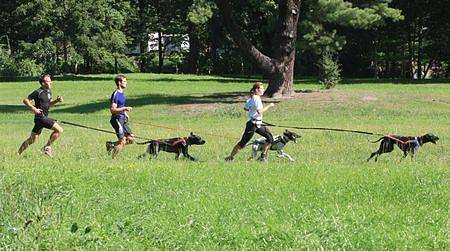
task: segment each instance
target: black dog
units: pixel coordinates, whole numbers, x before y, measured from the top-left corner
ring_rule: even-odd
[[[375,143],[381,141],[379,149],[375,152],[373,152],[367,160],[368,161],[375,156],[375,162],[379,156],[384,153],[388,153],[393,151],[395,143],[403,152],[404,156],[402,157],[406,157],[409,152],[412,158],[419,147],[426,143],[431,142],[435,144],[440,139],[431,133],[428,134],[421,136],[414,137],[408,136],[386,135],[377,140],[371,143]]]
[[[176,157],[174,158],[179,159],[180,154],[183,154],[183,156],[193,161],[197,160],[193,156],[189,155],[188,148],[191,145],[202,145],[206,143],[201,137],[194,135],[191,131],[191,134],[187,137],[183,137],[166,139],[152,140],[144,142],[137,144],[149,144],[145,153],[139,156],[140,158],[144,157],[148,154],[151,154],[155,158],[157,157],[160,151],[164,151],[168,152],[175,153]]]

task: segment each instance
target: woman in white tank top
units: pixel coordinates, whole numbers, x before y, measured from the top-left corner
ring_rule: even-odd
[[[269,103],[269,105],[264,108],[260,97],[264,94],[264,90],[263,83],[258,82],[253,85],[250,91],[251,97],[247,100],[245,105],[244,110],[248,111],[249,120],[246,124],[246,127],[241,139],[234,147],[232,151],[229,156],[224,160],[228,161],[232,161],[234,157],[241,149],[245,147],[247,143],[251,140],[255,132],[266,138],[266,144],[262,152],[260,160],[267,161],[267,152],[273,142],[273,137],[269,129],[264,125],[262,120],[264,111],[265,113],[269,108],[274,107],[274,103]]]

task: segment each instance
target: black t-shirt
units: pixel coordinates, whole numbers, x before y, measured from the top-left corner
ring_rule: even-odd
[[[51,92],[50,90],[46,90],[42,88],[39,88],[30,94],[28,97],[29,100],[34,100],[36,109],[42,109],[43,113],[39,115],[35,115],[35,117],[40,117],[38,118],[47,117],[48,115],[51,98]]]

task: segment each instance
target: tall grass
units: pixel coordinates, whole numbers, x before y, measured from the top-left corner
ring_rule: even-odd
[[[128,76],[127,98],[133,109],[130,122],[135,135],[151,138],[185,136],[191,130],[206,139],[207,145],[190,147],[191,154],[199,158],[199,162],[175,161],[173,154],[161,153],[157,160],[137,159],[146,146],[128,145],[117,160],[113,160],[105,153],[104,142],[115,138],[111,135],[65,125],[65,131],[53,148],[56,157],[48,159],[39,150],[47,140],[50,131],[44,131],[40,139],[21,156],[15,155],[18,147],[31,131],[33,116],[21,103],[22,99],[38,87],[37,81],[0,83],[1,142],[0,159],[0,247],[7,249],[146,249],[150,248],[173,249],[444,249],[448,246],[448,234],[450,103],[450,84],[428,84],[365,83],[341,85],[330,92],[299,94],[298,98],[277,100],[275,109],[265,114],[265,119],[273,123],[301,126],[321,126],[410,135],[419,135],[432,132],[441,138],[437,145],[425,144],[414,158],[403,159],[400,150],[381,156],[377,163],[364,161],[379,146],[366,141],[373,138],[355,134],[313,131],[299,131],[302,136],[298,144],[288,144],[285,150],[297,160],[291,163],[270,153],[268,164],[247,160],[249,149],[244,149],[231,164],[223,160],[241,135],[246,119],[242,106],[253,79],[173,75],[134,74]],[[110,130],[108,100],[115,86],[110,75],[58,77],[54,82],[53,94],[64,96],[65,103],[52,108],[50,115],[54,118]],[[299,81],[295,89],[317,89],[319,84]],[[178,128],[174,130],[142,125],[136,121],[152,122]],[[280,134],[284,128],[271,128],[274,134]]]

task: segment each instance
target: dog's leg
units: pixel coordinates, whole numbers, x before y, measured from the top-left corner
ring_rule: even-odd
[[[254,159],[257,155],[258,150],[259,146],[258,142],[256,141],[254,141],[252,145],[252,151],[251,156],[247,159],[250,160]]]
[[[146,151],[142,154],[137,157],[139,158],[144,158],[148,155],[151,154],[151,144],[149,144],[146,149]]]
[[[377,158],[379,154],[379,153],[378,149],[375,153],[374,151],[367,160],[367,162],[375,156],[377,156],[375,159],[376,162],[377,160]]]
[[[285,158],[289,159],[291,161],[295,161],[291,156],[282,150],[277,150],[278,156],[278,157]]]
[[[290,161],[294,162],[295,160],[287,153],[283,151],[283,155],[287,157]]]
[[[383,141],[381,141],[379,148],[376,152],[373,152],[369,158],[366,160],[368,161],[373,157],[375,157],[375,160],[373,161],[377,162],[378,157],[382,154],[384,153],[388,153],[393,151],[394,147],[394,143],[391,141],[387,139],[383,139]]]
[[[138,156],[138,159],[142,159],[142,158],[146,157],[147,153],[148,152],[144,152],[144,153]]]
[[[375,157],[375,160],[373,161],[377,162],[377,159],[380,154],[381,156],[381,152],[382,154],[385,147],[384,146],[384,139],[380,144],[379,149],[376,151],[372,153],[371,154],[369,158],[368,157],[367,162],[374,157]]]
[[[180,157],[181,152],[177,152],[175,156],[175,160],[179,160],[179,155]]]
[[[159,145],[158,143],[154,143],[152,144],[151,153],[153,158],[157,158],[159,151]]]
[[[282,158],[287,157],[283,154],[285,153],[281,150],[277,150],[277,154],[279,154],[276,156]]]
[[[187,146],[182,146],[182,152],[184,157],[187,158],[192,161],[196,161],[196,160],[193,156],[189,155]]]

